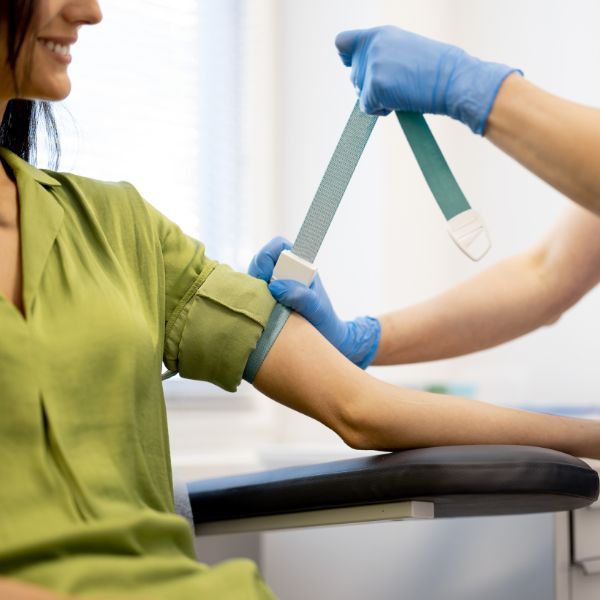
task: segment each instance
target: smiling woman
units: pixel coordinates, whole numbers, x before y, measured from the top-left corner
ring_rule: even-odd
[[[37,115],[45,116],[47,129],[54,149],[54,165],[58,165],[60,151],[54,118],[48,100],[59,100],[67,97],[72,87],[65,66],[71,62],[69,46],[77,40],[77,30],[85,23],[98,23],[102,17],[97,1],[84,6],[73,6],[63,13],[58,10],[62,3],[51,0],[40,2],[33,0],[24,0],[20,2],[3,2],[0,6],[0,33],[6,42],[0,46],[0,110],[3,114],[0,129],[0,144],[8,148],[26,160],[34,160],[36,152]],[[56,43],[62,44],[57,52]]]
[[[23,3],[23,7],[30,6],[29,10],[21,7],[24,23],[29,13],[31,20],[31,27],[25,30],[17,44],[22,43],[24,52],[20,53],[17,45],[15,57],[14,80],[17,88],[12,91],[25,98],[60,100],[64,98],[70,93],[71,83],[64,65],[68,65],[72,61],[69,52],[70,45],[77,41],[77,32],[83,24],[96,24],[101,21],[102,15],[97,2],[63,2],[56,0],[49,0],[32,5],[30,2]],[[11,89],[2,90],[3,97]]]
[[[101,592],[142,597],[161,597],[196,598],[220,588],[250,590],[264,598],[271,596],[247,562],[206,574],[206,568],[195,561],[188,525],[173,515],[172,488],[159,365],[163,352],[165,324],[170,313],[180,313],[190,294],[186,292],[209,277],[220,282],[212,297],[226,301],[229,274],[204,257],[202,245],[188,238],[143,201],[131,186],[107,184],[55,173],[53,177],[28,165],[35,152],[37,118],[45,114],[52,130],[53,119],[46,100],[60,100],[69,94],[71,85],[66,68],[71,60],[68,46],[76,40],[80,25],[100,22],[101,14],[96,1],[73,0],[29,2],[2,2],[0,16],[1,47],[0,109],[2,116],[0,187],[0,321],[2,325],[0,384],[2,405],[10,415],[0,426],[0,445],[12,453],[16,442],[27,465],[0,470],[3,487],[0,499],[1,573],[32,584],[78,594]],[[114,354],[115,346],[128,352],[112,365],[113,376],[127,364],[138,369],[151,388],[140,390],[132,373],[124,376],[136,408],[116,389],[96,395],[74,389],[52,390],[56,372],[64,382],[93,384],[88,368]],[[98,421],[89,428],[76,415],[85,406],[85,412],[106,414],[105,434],[138,438],[139,453],[123,448],[111,457],[105,453],[115,442],[103,441],[104,449],[90,447]],[[15,581],[1,581],[1,598],[55,598],[52,593]],[[101,352],[75,375],[74,353],[94,347]],[[126,282],[150,266],[152,289],[137,290]],[[262,322],[273,302],[263,288],[255,318]],[[142,486],[125,484],[121,492],[99,492],[105,484],[137,480]],[[69,298],[86,311],[78,325],[65,304]],[[21,346],[25,338],[49,351],[35,356]],[[101,475],[89,460],[100,456],[112,475]],[[250,339],[257,336],[261,325],[248,323],[243,328]],[[46,328],[61,314],[67,319],[53,332]],[[132,472],[117,474],[123,461],[131,463]],[[260,288],[248,278],[235,287]],[[29,387],[34,370],[48,370]],[[52,365],[52,355],[64,357],[64,363]],[[67,400],[82,401],[79,408],[63,404]],[[110,502],[98,504],[93,498],[98,493]],[[113,327],[108,327],[107,313],[117,317]],[[101,335],[102,341],[90,338],[93,328]],[[88,477],[95,472],[101,477],[94,484]],[[82,338],[68,340],[70,331]],[[21,247],[24,281],[21,287]],[[82,287],[84,271],[90,276]],[[121,337],[129,329],[129,342]],[[122,519],[134,518],[128,526]]]
[[[189,236],[149,204],[129,182],[108,182],[68,173],[36,168],[29,162],[37,116],[33,101],[63,99],[71,90],[64,50],[83,24],[98,24],[102,15],[94,0],[4,0],[0,16],[2,143],[0,149],[0,207],[4,225],[0,229],[0,402],[0,575],[61,593],[93,598],[268,600],[274,597],[249,560],[229,561],[210,568],[196,560],[188,522],[174,514],[168,432],[160,373],[161,363],[191,379],[205,380],[232,392],[240,383],[248,358],[263,333],[275,303],[265,283],[206,257],[203,243]],[[328,426],[353,448],[399,449],[439,445],[490,443],[539,445],[591,457],[600,457],[600,424],[500,408],[459,398],[400,389],[376,380],[341,356],[304,318],[292,315],[257,373],[255,385],[269,397]],[[0,590],[1,598],[56,598],[49,592],[18,591],[14,582],[11,591]]]

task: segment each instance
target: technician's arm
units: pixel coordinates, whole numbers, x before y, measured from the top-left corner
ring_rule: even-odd
[[[554,96],[538,88],[515,73],[516,69],[501,64],[479,60],[457,47],[426,38],[395,27],[386,27],[342,32],[335,38],[338,51],[345,65],[351,67],[350,79],[359,93],[361,108],[367,113],[384,115],[393,110],[443,114],[463,122],[476,133],[483,134],[499,147],[576,202],[600,215],[600,110],[582,106]]]
[[[537,87],[520,76],[511,75],[503,82],[488,118],[485,137],[551,185],[577,203],[600,215],[600,110],[580,105],[555,96]]]
[[[385,365],[436,360],[470,353],[497,345],[554,322],[569,308],[600,281],[600,218],[579,207],[570,206],[565,215],[539,244],[528,251],[498,263],[475,277],[428,301],[380,317],[381,337],[373,364]]]
[[[344,355],[363,368],[371,364],[385,365],[420,362],[453,357],[492,347],[532,331],[543,325],[552,323],[600,281],[600,218],[581,207],[571,205],[563,217],[541,242],[529,250],[491,267],[477,276],[428,301],[382,316],[378,320],[366,316],[348,322],[338,318],[318,275],[310,288],[290,280],[278,280],[269,284],[269,288],[278,301],[295,310],[307,319]],[[254,257],[249,270],[251,274],[269,281],[275,264],[282,249],[291,245],[282,238],[274,238]]]
[[[269,352],[254,381],[255,386],[265,394],[287,406],[318,420],[335,431],[352,448],[387,450],[444,445],[477,444],[519,444],[546,447],[589,458],[600,458],[600,421],[566,418],[499,407],[458,397],[401,389],[373,378],[342,356],[311,325],[296,314],[292,314]]]

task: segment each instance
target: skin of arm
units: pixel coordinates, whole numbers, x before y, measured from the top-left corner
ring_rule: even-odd
[[[67,600],[71,599],[75,600],[75,596],[68,596],[60,595],[40,587],[9,578],[0,577],[0,597],[4,600]]]
[[[80,596],[68,596],[51,591],[41,587],[10,578],[0,577],[0,598],[3,600],[81,600]],[[130,596],[119,596],[111,595],[110,597],[94,596],[98,600],[127,600]]]
[[[588,107],[555,96],[539,88],[519,75],[513,74],[508,77],[501,86],[487,121],[485,137],[528,169],[578,204],[600,216],[600,109]]]
[[[399,388],[375,379],[341,355],[310,324],[297,314],[292,314],[264,361],[254,381],[256,388],[273,399],[322,423],[337,433],[350,447],[358,449],[392,450],[449,445],[474,444],[513,444],[546,447],[578,456],[600,459],[600,422],[582,419],[575,419],[500,407],[455,396],[449,396]]]
[[[564,216],[537,245],[527,251],[496,264],[476,276],[440,295],[422,303],[379,317],[381,325],[381,338],[373,364],[378,365],[402,364],[450,358],[492,347],[554,322],[568,309],[600,281],[600,218],[586,210],[574,205],[568,208]]]

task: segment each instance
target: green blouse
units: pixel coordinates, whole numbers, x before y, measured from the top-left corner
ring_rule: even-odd
[[[249,560],[233,560],[210,568],[196,561],[191,530],[184,519],[174,514],[169,444],[161,377],[161,363],[189,378],[207,380],[233,392],[239,383],[248,357],[260,337],[274,305],[266,284],[206,258],[203,244],[183,234],[179,228],[145,201],[131,184],[99,181],[70,174],[37,169],[2,147],[0,158],[15,178],[19,194],[25,318],[12,303],[0,294],[0,574],[83,597],[200,600],[274,598]]]

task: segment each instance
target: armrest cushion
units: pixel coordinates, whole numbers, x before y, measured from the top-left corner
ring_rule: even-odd
[[[436,517],[454,517],[566,511],[589,505],[598,498],[598,474],[584,462],[561,452],[536,447],[500,445],[476,445],[418,449],[298,467],[294,467],[200,481],[187,482],[195,524],[272,515],[412,500],[434,502]]]

